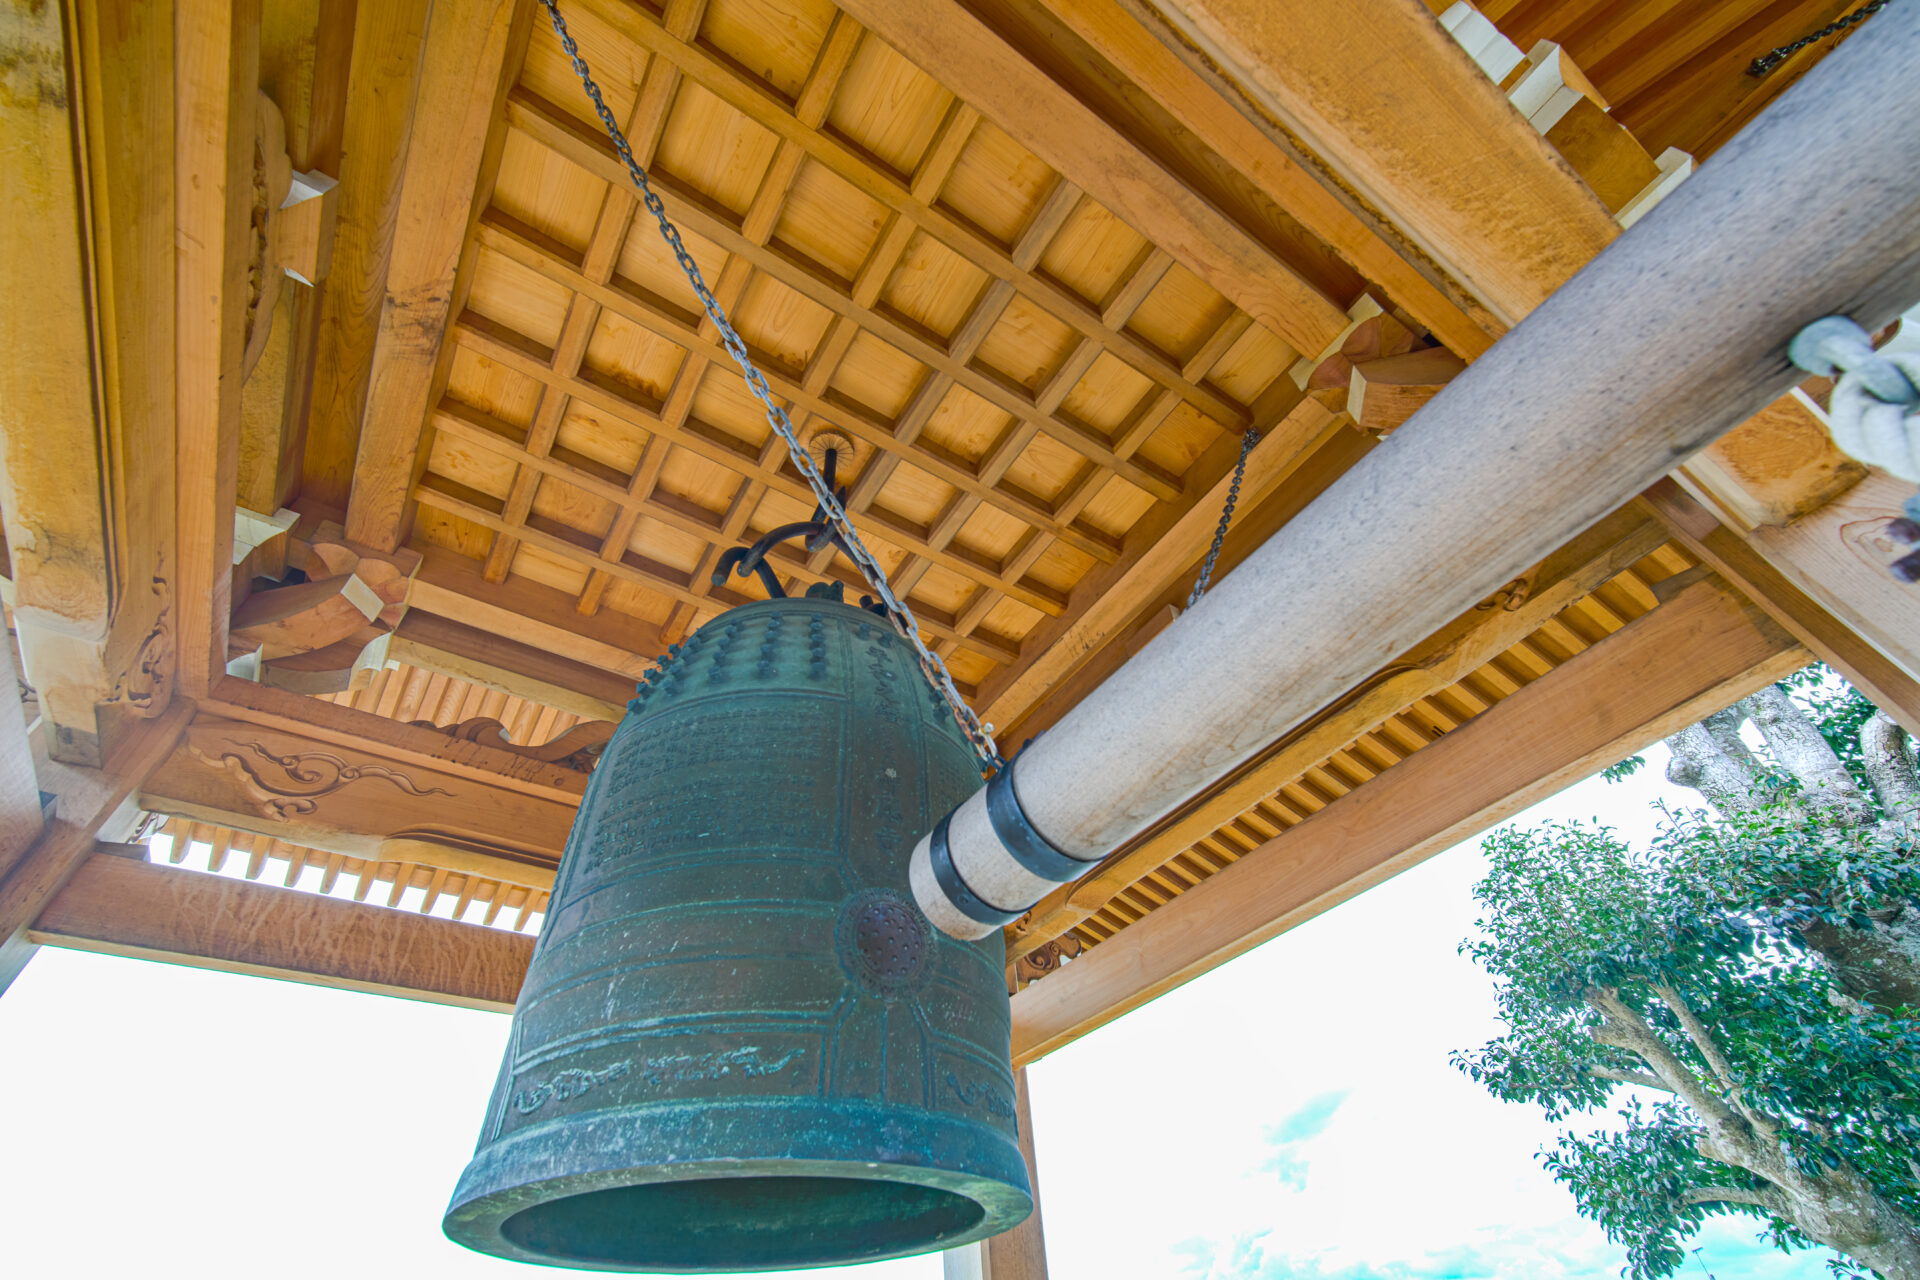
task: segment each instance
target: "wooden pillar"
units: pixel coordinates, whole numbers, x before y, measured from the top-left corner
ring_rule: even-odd
[[[0,498],[11,561],[12,602],[26,677],[37,691],[53,759],[98,766],[135,722],[163,714],[169,701],[178,585],[173,559],[174,333],[164,321],[174,311],[174,17],[167,1],[66,2],[0,10],[0,35],[10,52],[10,91],[0,101],[0,170],[7,174],[0,227],[0,345]]]
[[[1029,1086],[1025,1067],[1015,1070],[1017,1117],[1020,1149],[1025,1159],[1034,1196],[1034,1212],[1017,1227],[985,1240],[943,1254],[944,1280],[1044,1280],[1047,1275],[1038,1172],[1032,1128]]]

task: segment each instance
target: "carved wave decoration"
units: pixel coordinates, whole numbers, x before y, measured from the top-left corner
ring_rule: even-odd
[[[357,781],[380,780],[413,797],[455,794],[439,786],[423,788],[393,767],[375,764],[352,764],[340,756],[325,752],[303,752],[285,756],[275,755],[261,741],[230,742],[231,750],[208,752],[196,745],[189,748],[192,756],[237,776],[264,817],[285,821],[315,812],[319,800]]]
[[[474,717],[454,725],[440,726],[429,720],[416,720],[409,722],[413,727],[430,729],[459,741],[466,741],[582,772],[591,772],[617,726],[605,721],[587,721],[576,725],[544,744],[524,745],[514,743],[507,736],[504,725],[496,718]]]
[[[156,576],[151,579],[152,593],[162,601],[153,626],[137,651],[129,671],[117,680],[109,700],[128,704],[144,717],[155,716],[158,693],[170,676],[173,654],[170,618],[171,603],[169,585],[164,577]]]

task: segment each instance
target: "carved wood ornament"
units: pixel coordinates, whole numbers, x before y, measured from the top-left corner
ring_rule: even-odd
[[[316,812],[319,800],[357,781],[379,779],[414,797],[455,794],[441,787],[423,788],[394,768],[373,764],[352,765],[339,756],[326,752],[304,752],[283,756],[275,755],[258,741],[231,744],[238,749],[210,752],[194,744],[188,749],[193,757],[236,776],[257,805],[260,816],[282,821]]]

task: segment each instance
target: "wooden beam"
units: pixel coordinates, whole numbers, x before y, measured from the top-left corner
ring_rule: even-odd
[[[549,867],[557,865],[577,807],[570,799],[553,799],[373,751],[321,740],[301,732],[203,715],[194,722],[177,748],[140,784],[141,807],[279,839],[326,852],[377,860],[383,841],[402,836],[496,854],[503,858]]]
[[[0,501],[10,562],[12,624],[18,633],[24,673],[37,692],[54,758],[96,766],[114,753],[116,738],[168,705],[183,586],[173,566],[175,348],[170,325],[156,319],[174,313],[174,16],[171,4],[110,0],[99,4],[11,6],[0,12],[0,41],[7,49],[9,89],[0,99],[0,170],[6,174],[0,214],[0,363]]]
[[[422,564],[411,585],[408,604],[412,607],[566,659],[634,680],[667,648],[659,626],[618,612],[578,613],[572,595],[518,576],[498,584],[486,582],[478,562],[443,548],[421,546]]]
[[[1121,0],[1166,47],[1280,144],[1298,140],[1356,200],[1376,209],[1407,241],[1477,296],[1501,323],[1515,324],[1620,233],[1611,213],[1417,0],[1364,0],[1331,6],[1315,0]]]
[[[200,707],[200,714],[291,733],[297,737],[434,771],[449,773],[485,787],[505,789],[576,806],[590,775],[539,758],[454,736],[442,730],[419,727],[363,711],[230,676],[222,680]]]
[[[1800,574],[1790,574],[1757,538],[1723,522],[1670,478],[1647,489],[1642,499],[1684,547],[1741,590],[1803,644],[1914,734],[1920,737],[1920,679],[1872,639],[1866,622],[1832,610],[1847,603],[1826,592],[1817,598],[1802,585]],[[1851,500],[1831,515],[1823,510],[1808,521],[1810,538],[1793,540],[1793,547],[1825,547],[1830,552],[1803,568],[1819,573],[1834,571],[1832,549],[1836,546],[1866,561],[1861,571],[1842,566],[1835,576],[1873,571],[1874,530],[1898,512],[1899,491],[1892,485],[1883,490],[1890,503],[1878,517],[1854,508]],[[1909,641],[1920,626],[1920,599],[1910,590],[1905,593],[1905,636]],[[1894,609],[1903,603],[1898,591],[1862,592],[1857,596]]]
[[[320,301],[319,330],[306,432],[302,497],[343,509],[349,498],[396,230],[431,0],[386,0],[382,3],[358,5],[352,28],[352,47],[332,270]]]
[[[525,935],[197,872],[162,867],[104,851],[88,858],[64,890],[47,904],[25,936],[35,943],[500,1012],[512,1011],[536,940]]]
[[[1274,199],[1448,347],[1469,358],[1479,355],[1504,328],[1419,255],[1404,254],[1374,216],[1323,181],[1318,165],[1267,135],[1152,35],[1133,15],[1109,0],[1044,0],[1045,8],[1123,76],[1140,87],[1198,139]]]
[[[1343,329],[1346,299],[1330,300],[1263,247],[1247,232],[1024,57],[955,0],[845,0],[844,9],[917,66],[936,69],[942,80],[1006,132],[1301,353],[1317,353]]]
[[[1693,582],[1649,613],[1171,901],[1024,990],[1014,1000],[1014,1061],[1025,1064],[1515,813],[1583,777],[1787,674],[1809,658],[1795,640],[1725,584],[1711,578]]]
[[[1657,548],[1666,539],[1663,525],[1631,505],[1611,515],[1518,579],[1505,607],[1471,610],[1358,686],[1356,690],[1137,838],[1082,880],[1053,891],[1015,926],[1008,939],[1008,961],[1015,962],[1088,918],[1129,885],[1262,801],[1321,761],[1420,700],[1442,691],[1534,632],[1561,611]]]
[[[379,319],[345,522],[348,538],[390,552],[404,541],[407,502],[417,476],[461,252],[485,199],[478,182],[493,125],[519,68],[535,6],[528,0],[440,0],[435,4],[421,54],[420,95],[432,108],[419,115],[408,146],[404,180]]]
[[[487,631],[417,609],[411,610],[393,634],[387,656],[394,661],[437,672],[593,720],[619,722],[637,686],[634,677],[618,675]]]
[[[116,839],[131,834],[133,811],[128,801],[144,777],[173,749],[193,711],[192,704],[181,698],[158,717],[130,722],[103,769],[69,765],[55,760],[48,753],[50,735],[44,724],[31,735],[38,788],[55,796],[53,815],[29,849],[0,878],[0,992],[10,982],[33,950],[23,931],[90,855],[98,838]]]

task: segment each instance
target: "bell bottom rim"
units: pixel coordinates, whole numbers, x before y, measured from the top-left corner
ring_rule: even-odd
[[[541,1265],[604,1271],[679,1274],[751,1270],[794,1270],[883,1261],[967,1245],[1018,1226],[1034,1209],[1025,1160],[1003,1132],[989,1124],[908,1105],[833,1099],[804,1102],[782,1099],[665,1103],[557,1118],[483,1144],[463,1173],[441,1224],[449,1240],[481,1253]],[[920,1187],[965,1198],[981,1211],[978,1220],[952,1233],[891,1248],[769,1263],[761,1267],[664,1265],[657,1261],[624,1261],[558,1255],[525,1248],[503,1232],[507,1223],[525,1210],[596,1191],[711,1179],[748,1179],[760,1177],[846,1179]],[[763,1142],[738,1142],[738,1155],[703,1154],[697,1159],[674,1160],[669,1135],[678,1119],[705,1125],[730,1119],[743,1123],[746,1130],[810,1131],[815,1137],[779,1154]],[[911,1129],[928,1151],[925,1162],[875,1143],[876,1136]],[[527,1179],[528,1169],[558,1169],[551,1177]]]

